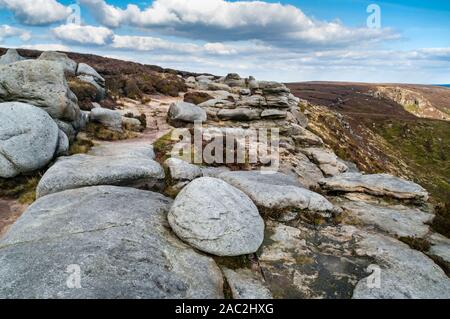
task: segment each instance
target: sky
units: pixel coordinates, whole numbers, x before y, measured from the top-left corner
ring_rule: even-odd
[[[0,0],[0,46],[90,53],[181,70],[222,75],[233,72],[246,76],[253,75],[258,79],[288,82],[309,81],[341,81],[440,84],[450,82],[450,1],[394,0],[377,1],[353,0],[296,0],[274,1],[192,0],[22,0]]]

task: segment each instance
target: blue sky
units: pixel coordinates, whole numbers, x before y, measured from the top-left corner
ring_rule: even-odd
[[[190,71],[223,74],[237,72],[243,75],[253,75],[261,79],[284,81],[330,80],[343,81],[433,83],[450,83],[450,1],[425,1],[413,0],[381,1],[347,0],[236,1],[230,0],[156,0],[152,1],[98,0],[0,0],[0,46],[61,50],[91,53]],[[371,3],[380,6],[381,28],[369,28],[367,24],[369,14],[366,10]],[[81,11],[81,21],[67,18],[75,16],[70,5],[79,3]]]

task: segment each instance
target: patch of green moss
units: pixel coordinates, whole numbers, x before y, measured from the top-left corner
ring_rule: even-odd
[[[89,152],[90,150],[94,145],[94,144],[91,140],[84,138],[77,137],[74,142],[70,145],[69,151],[69,155],[81,154],[85,154]]]
[[[23,175],[15,177],[16,178],[6,179],[0,178],[0,197],[3,197],[16,199],[22,204],[30,204],[35,201],[36,197],[36,188],[42,176],[41,172],[37,172],[30,175]]]
[[[172,131],[171,131],[161,137],[153,143],[153,146],[157,161],[161,163],[163,163],[168,157],[169,159],[169,153],[170,153],[175,142],[173,141],[172,140]]]
[[[89,138],[108,141],[113,141],[122,140],[134,138],[138,135],[130,131],[124,130],[122,132],[116,131],[111,130],[107,128],[100,124],[94,123],[90,122],[92,123],[88,123],[85,129],[86,133]]]

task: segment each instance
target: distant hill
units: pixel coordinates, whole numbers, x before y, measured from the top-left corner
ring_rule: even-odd
[[[317,134],[342,158],[356,163],[360,169],[368,173],[387,172],[414,180],[427,188],[431,192],[434,202],[443,205],[446,216],[445,220],[450,221],[450,121],[442,120],[442,115],[450,115],[450,90],[445,87],[413,85],[319,82],[289,83],[288,85],[294,95],[306,101],[303,107],[309,111],[310,128]],[[398,104],[409,99],[417,102],[416,106]],[[450,222],[445,226],[450,232]]]

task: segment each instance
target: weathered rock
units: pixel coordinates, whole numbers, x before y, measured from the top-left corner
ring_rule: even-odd
[[[264,97],[260,95],[253,95],[249,96],[245,96],[236,102],[237,107],[266,107],[267,103]]]
[[[92,76],[98,84],[103,84],[105,83],[105,79],[92,67],[87,64],[83,63],[79,63],[78,66],[77,71],[77,75],[83,75]]]
[[[430,228],[427,224],[433,220],[434,216],[433,214],[423,212],[417,209],[410,208],[402,205],[386,206],[371,204],[361,201],[346,201],[338,205],[343,208],[349,217],[357,222],[368,226],[372,226],[396,237],[405,237],[422,238],[430,232]]]
[[[122,118],[122,124],[123,128],[124,128],[131,131],[139,132],[142,130],[142,126],[141,121],[135,118],[123,117]]]
[[[80,75],[76,77],[80,80],[80,81],[88,83],[95,87],[96,91],[95,97],[95,101],[98,102],[102,101],[106,96],[106,89],[100,84],[98,82],[93,76],[89,75]]]
[[[284,173],[289,175],[294,174],[294,175],[304,187],[311,189],[319,189],[319,184],[318,182],[324,178],[322,171],[314,164],[302,153],[297,153],[296,155],[290,156],[283,160],[280,164],[280,172]]]
[[[287,112],[282,110],[274,109],[267,109],[261,112],[261,118],[266,119],[282,119],[287,117]]]
[[[169,168],[170,175],[173,180],[178,181],[191,181],[203,175],[200,167],[196,165],[191,164],[183,160],[173,157],[166,160],[164,164]]]
[[[317,164],[322,171],[326,176],[335,176],[340,174],[348,170],[348,167],[340,161],[333,151],[327,149],[321,148],[316,148],[307,148],[300,150],[305,154],[315,163]]]
[[[233,270],[226,268],[222,268],[223,272],[230,287],[232,292],[233,299],[271,299],[273,298],[271,293],[266,286],[261,275],[254,272],[248,269],[243,269]]]
[[[446,299],[450,298],[450,280],[440,268],[430,259],[421,252],[411,249],[405,244],[395,239],[380,235],[374,234],[365,234],[364,238],[357,243],[356,253],[360,255],[369,256],[375,259],[375,264],[381,269],[380,276],[381,281],[379,287],[368,285],[371,281],[367,279],[361,279],[356,286],[353,294],[353,298],[358,299]]]
[[[208,84],[208,90],[215,91],[231,91],[231,89],[228,85],[221,83],[217,83],[213,82]]]
[[[122,117],[120,112],[103,108],[95,108],[91,110],[90,115],[90,121],[99,123],[112,130],[118,131],[122,131]]]
[[[371,262],[363,257],[353,257],[352,252],[357,238],[357,229],[350,226],[324,227],[315,228],[305,225],[289,226],[270,220],[266,224],[266,239],[258,254],[258,261],[268,286],[274,298],[293,299],[316,299],[321,298],[338,299],[351,298],[356,283],[361,279],[367,276],[365,270]]]
[[[14,225],[6,236],[0,243],[0,299],[33,298],[118,299],[122,298],[145,299],[175,298],[200,299],[223,298],[221,272],[212,259],[198,253],[180,241],[168,231],[166,215],[172,201],[160,194],[128,188],[105,186],[100,186],[67,191],[42,198],[33,204]],[[74,289],[75,281],[70,281],[72,275],[76,270],[80,271],[80,288]]]
[[[14,177],[22,173],[30,172],[44,167],[52,160],[58,146],[58,142],[59,130],[57,125],[47,113],[41,109],[31,105],[15,102],[8,103],[0,103],[0,177],[5,178],[9,178]]]
[[[231,170],[227,167],[223,166],[224,167],[201,167],[202,175],[202,176],[207,177],[211,177],[218,178],[218,176],[222,173],[230,171]]]
[[[224,80],[224,83],[230,87],[244,87],[246,86],[246,82],[244,78],[243,80],[239,75],[235,73],[231,73],[226,76]]]
[[[70,146],[68,137],[67,136],[62,130],[59,130],[58,139],[58,144],[55,155],[58,156],[60,156],[67,155]]]
[[[294,209],[307,210],[327,214],[335,210],[332,204],[325,198],[319,194],[315,193],[304,188],[301,185],[296,179],[284,174],[272,172],[271,174],[264,174],[258,171],[236,171],[219,174],[219,177],[245,193],[253,200],[256,205],[262,209],[270,211],[282,211],[288,209]]]
[[[195,121],[206,122],[207,118],[206,111],[200,107],[190,103],[182,102],[175,103],[171,104],[168,114],[169,123],[177,124],[178,122],[189,123],[194,123]]]
[[[442,260],[445,265],[447,274],[449,274],[450,268],[450,240],[444,236],[436,233],[433,233],[426,239],[430,242],[431,246],[427,254],[432,256],[437,257]]]
[[[117,156],[115,157],[125,156],[140,157],[150,159],[155,159],[155,155],[153,146],[149,144],[135,143],[118,144],[113,142],[109,143],[104,142],[100,145],[94,147],[89,151],[89,155],[100,156]]]
[[[12,63],[24,60],[24,59],[26,59],[19,55],[16,49],[8,49],[6,53],[0,57],[0,65],[4,64],[3,65]]]
[[[80,120],[80,110],[77,103],[77,98],[70,90],[67,84],[64,74],[63,69],[59,63],[48,61],[27,60],[5,65],[0,65],[0,102],[15,101],[31,104],[40,107],[48,113],[54,118],[70,122]]]
[[[204,108],[215,108],[224,109],[233,108],[235,107],[235,103],[231,101],[224,99],[219,98],[217,99],[212,99],[204,102],[198,105],[199,107]]]
[[[419,185],[412,182],[401,179],[388,174],[363,175],[359,173],[347,173],[330,178],[324,179],[319,182],[324,189],[333,191],[350,192],[360,192],[380,196],[387,196],[399,199],[409,199],[428,200],[428,194],[426,190]]]
[[[243,193],[227,183],[215,178],[203,177],[195,180],[185,187],[178,195],[174,202],[168,215],[169,223],[176,234],[183,240],[200,250],[219,256],[237,256],[256,252],[263,240],[264,232],[264,222],[260,216],[258,210],[251,200]]]
[[[62,65],[63,68],[66,73],[71,75],[75,75],[77,70],[77,63],[68,57],[65,53],[50,51],[44,51],[38,58],[38,60],[53,61],[58,63]]]
[[[220,110],[217,114],[218,118],[222,120],[247,121],[256,120],[261,118],[261,113],[262,111],[258,109],[241,108],[237,108],[235,109],[226,109]]]
[[[161,166],[151,158],[125,154],[121,156],[96,156],[81,154],[74,155],[69,157],[61,157],[57,161],[43,176],[38,185],[36,192],[38,198],[50,194],[59,192],[70,189],[74,189],[89,186],[104,185],[127,186],[145,189],[161,189],[164,182],[164,172]]]
[[[68,138],[70,142],[73,142],[75,138],[77,133],[73,126],[70,124],[66,122],[56,119],[54,119],[55,122],[59,128],[61,130],[65,133]]]
[[[323,140],[318,136],[306,129],[301,126],[296,124],[292,124],[290,128],[291,132],[290,136],[293,138],[296,143],[296,145],[305,146],[303,145],[310,146],[319,146],[323,145]],[[311,157],[315,159],[314,154],[317,155],[317,153],[311,152]],[[322,157],[319,156],[318,159],[322,160]],[[334,163],[334,156],[333,159],[332,163]],[[343,165],[342,168],[343,170]]]

